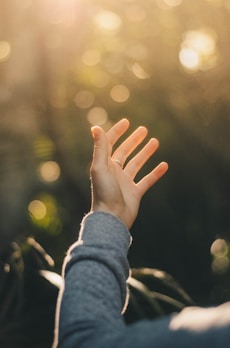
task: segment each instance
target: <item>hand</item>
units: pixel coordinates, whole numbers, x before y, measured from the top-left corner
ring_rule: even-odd
[[[92,164],[90,169],[92,185],[92,202],[91,211],[102,211],[110,213],[121,219],[126,226],[130,229],[137,215],[141,199],[147,190],[153,185],[166,173],[168,166],[166,162],[161,163],[137,183],[134,180],[137,174],[146,162],[153,154],[157,150],[159,143],[157,139],[151,138],[147,144],[132,158],[127,161],[128,158],[135,149],[145,138],[148,132],[145,127],[140,127],[135,130],[118,148],[113,151],[113,147],[117,141],[126,131],[129,127],[129,121],[126,119],[122,119],[111,128],[107,133],[100,127],[96,126],[91,129],[94,140],[94,151]]]

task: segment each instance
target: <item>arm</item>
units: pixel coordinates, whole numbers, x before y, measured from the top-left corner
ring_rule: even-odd
[[[151,348],[169,348],[173,347],[202,348],[228,348],[230,340],[230,311],[229,303],[220,308],[208,310],[202,309],[187,309],[174,317],[166,317],[153,321],[144,321],[126,327],[123,320],[122,313],[127,302],[126,280],[129,274],[129,267],[127,259],[127,254],[131,239],[129,231],[136,217],[141,199],[144,194],[167,170],[168,166],[164,161],[136,184],[134,180],[137,173],[158,147],[157,139],[151,139],[131,160],[127,160],[138,144],[142,142],[148,131],[142,126],[134,132],[113,152],[113,147],[119,138],[127,129],[129,125],[128,120],[120,120],[107,134],[99,127],[94,127],[92,131],[94,139],[94,154],[91,169],[92,191],[92,204],[91,211],[83,220],[78,241],[71,247],[64,262],[63,273],[65,280],[64,286],[60,293],[57,309],[57,322],[59,342],[59,347],[98,348]]]
[[[92,133],[94,140],[94,153],[91,167],[92,195],[92,202],[91,211],[83,220],[78,242],[70,248],[63,267],[63,272],[65,279],[65,286],[60,293],[57,311],[57,326],[59,326],[59,338],[60,346],[68,347],[68,342],[73,342],[81,347],[79,343],[86,332],[86,337],[92,338],[92,344],[94,348],[96,332],[100,332],[99,328],[108,325],[108,333],[110,328],[119,327],[119,332],[125,327],[121,313],[125,307],[127,299],[126,282],[129,275],[129,267],[127,259],[127,254],[131,239],[128,229],[132,226],[137,214],[141,198],[148,189],[166,172],[168,167],[166,163],[162,163],[137,183],[134,182],[135,176],[145,163],[153,154],[159,146],[157,139],[150,139],[144,147],[128,162],[127,159],[135,149],[146,137],[148,130],[144,127],[139,127],[114,151],[114,146],[119,138],[125,133],[129,126],[128,120],[124,119],[114,125],[106,134],[101,127],[92,127]],[[87,333],[91,325],[97,327],[92,337]],[[81,327],[85,323],[85,330]],[[88,340],[86,347],[90,347]],[[99,334],[100,340],[104,337]],[[115,161],[120,160],[121,165]]]

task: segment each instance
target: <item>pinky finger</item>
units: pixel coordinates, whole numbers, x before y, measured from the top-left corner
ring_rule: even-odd
[[[154,185],[167,171],[168,169],[168,165],[166,162],[162,162],[148,174],[141,179],[137,184],[138,189],[141,196],[142,197],[148,189]]]

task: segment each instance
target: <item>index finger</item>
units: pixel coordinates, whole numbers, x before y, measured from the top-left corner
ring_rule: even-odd
[[[112,147],[122,135],[126,132],[129,127],[129,123],[130,124],[128,120],[124,118],[119,121],[110,129],[106,132],[106,135],[109,142]]]

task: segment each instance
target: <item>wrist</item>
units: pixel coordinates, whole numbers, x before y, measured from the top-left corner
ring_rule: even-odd
[[[132,224],[128,223],[126,216],[128,216],[128,214],[126,214],[124,208],[123,210],[119,208],[120,209],[116,209],[114,206],[113,208],[109,207],[106,205],[101,204],[99,205],[92,205],[90,212],[94,213],[99,212],[109,214],[113,216],[122,222],[126,227],[126,228],[130,229],[131,225]]]

